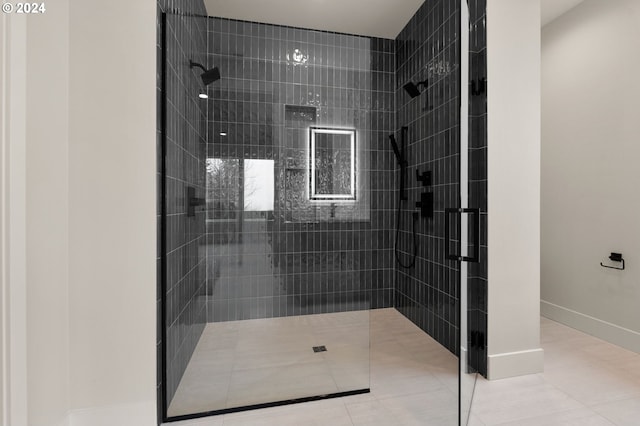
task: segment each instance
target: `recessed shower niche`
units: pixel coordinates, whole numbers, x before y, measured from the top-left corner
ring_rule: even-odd
[[[159,338],[161,421],[171,421],[296,402],[376,391],[372,373],[371,340],[381,325],[371,321],[389,321],[385,308],[402,313],[453,357],[467,352],[463,296],[460,263],[447,260],[442,246],[445,208],[460,207],[454,194],[461,189],[461,112],[454,109],[463,95],[459,83],[464,61],[460,60],[462,3],[452,0],[422,2],[395,40],[208,16],[198,2],[160,2],[161,109],[160,205],[159,300],[161,327]],[[418,219],[412,232],[410,220],[424,187],[413,179],[417,168],[432,171],[434,218]],[[389,138],[406,125],[406,200],[399,200],[398,183],[400,176]],[[441,405],[447,407],[446,424],[459,423],[458,389],[447,386],[458,374],[458,367],[452,365],[442,390],[451,393]],[[409,257],[414,238],[420,243],[413,269],[398,267],[395,254]],[[410,81],[424,82],[414,100],[401,89]],[[460,245],[462,219],[451,227],[451,246]],[[215,69],[215,78],[203,79],[202,74]],[[476,377],[464,358],[464,372]]]

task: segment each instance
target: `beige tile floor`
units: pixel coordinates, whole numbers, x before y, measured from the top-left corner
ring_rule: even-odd
[[[545,353],[545,373],[497,381],[478,380],[473,405],[471,426],[503,425],[540,426],[602,426],[606,425],[633,426],[640,425],[640,354],[631,352],[545,318],[541,318],[541,343]]]
[[[545,373],[496,381],[478,379],[469,426],[507,425],[532,426],[553,426],[640,425],[640,355],[623,349],[547,319],[541,318],[542,345],[545,350]],[[371,394],[272,408],[176,423],[181,426],[234,426],[344,425],[355,426],[454,425],[456,405],[456,359],[427,337],[393,310],[371,311]]]
[[[206,326],[168,410],[169,416],[176,416],[343,392],[369,388],[369,349],[370,343],[369,310],[338,313],[212,323]],[[315,353],[312,347],[321,345],[327,348],[326,352]]]
[[[434,420],[432,424],[455,425],[457,417],[457,359],[394,309],[298,317],[291,320],[314,324],[312,333],[305,333],[305,355],[314,343],[326,344],[328,351],[324,354],[339,353],[327,368],[335,368],[323,377],[334,380],[334,389],[343,390],[361,384],[373,390],[368,394],[250,411],[179,423],[176,425],[304,425],[420,425],[425,416]],[[272,338],[264,328],[277,329],[276,324],[285,328],[275,338],[283,337],[282,344],[292,344],[290,334],[296,327],[279,318],[277,322],[261,322],[263,329],[253,331],[256,342],[246,340],[239,354],[245,354],[246,349]],[[218,342],[204,335],[189,366],[200,364],[196,357],[204,354],[203,348],[227,347],[225,356],[239,358],[247,355],[234,355],[232,351],[239,346],[238,337],[218,337]],[[193,377],[187,380],[197,383],[195,378],[204,376],[204,366],[185,372]],[[257,392],[227,398],[236,402],[241,398],[264,397],[264,392]],[[194,399],[186,398],[176,404],[183,411],[187,406],[194,407]],[[205,386],[202,381],[189,392],[192,398]],[[370,348],[370,353],[354,351],[353,344]],[[236,330],[250,322],[242,321],[227,326]],[[301,354],[302,368],[313,362]],[[359,375],[349,370],[357,366],[360,370]],[[261,366],[252,364],[256,367],[273,367],[269,364]],[[339,354],[340,343],[345,350]],[[252,386],[262,386],[254,380]],[[284,339],[289,333],[289,341]],[[305,378],[307,387],[310,382]]]

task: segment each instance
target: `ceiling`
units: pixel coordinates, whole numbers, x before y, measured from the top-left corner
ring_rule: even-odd
[[[422,0],[262,0],[204,0],[208,14],[212,16],[305,28],[393,39],[398,35],[423,2]],[[585,0],[541,0],[541,26],[545,25],[582,3]]]
[[[397,36],[422,4],[424,0],[278,0],[204,0],[209,15],[213,16],[321,30],[393,39]]]
[[[582,3],[585,0],[541,0],[541,25],[544,26],[557,18]]]

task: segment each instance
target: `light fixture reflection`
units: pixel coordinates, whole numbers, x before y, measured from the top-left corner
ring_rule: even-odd
[[[201,93],[198,95],[200,99],[208,99],[208,95],[204,93]]]
[[[287,53],[286,57],[289,62],[294,64],[295,65],[300,65],[304,64],[308,61],[309,57],[309,56],[299,49],[296,48],[291,54]]]

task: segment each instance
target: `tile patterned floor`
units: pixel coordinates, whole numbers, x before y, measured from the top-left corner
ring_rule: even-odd
[[[606,425],[631,426],[640,425],[640,354],[629,351],[545,318],[541,318],[541,343],[545,353],[545,373],[490,382],[483,379],[478,380],[473,406],[473,416],[469,426],[507,425],[532,426],[602,426]]]
[[[370,314],[368,310],[315,315],[223,322],[207,324],[169,408],[169,416],[176,416],[223,409],[365,389],[369,388],[370,376],[369,372]],[[327,351],[314,353],[313,347],[325,346]]]
[[[173,424],[209,426],[223,425],[351,425],[424,425],[422,419],[426,417],[433,419],[433,424],[454,425],[457,418],[457,358],[451,354],[394,309],[366,311],[366,337],[370,336],[370,359],[366,379],[370,381],[371,393],[361,395],[238,413]],[[321,315],[324,325],[317,333],[321,338],[307,342],[307,347],[314,342],[324,341],[354,335],[349,329],[349,321],[344,321],[343,314],[329,314],[334,317]],[[227,337],[217,343],[204,337],[205,346],[215,345],[237,346],[239,340]],[[348,378],[344,367],[340,374],[334,374],[337,383]],[[336,333],[336,318],[344,331]],[[352,364],[362,364],[363,360],[356,357]],[[200,367],[189,374],[203,374]],[[266,339],[267,334],[263,334],[257,339]],[[331,341],[326,347],[331,348],[335,346]],[[351,319],[353,324],[364,322]],[[239,357],[228,353],[229,358]],[[345,313],[351,316],[355,313]]]
[[[640,425],[640,354],[631,352],[549,320],[541,318],[542,345],[545,350],[545,373],[495,381],[478,379],[469,426],[517,425],[522,426],[598,426],[602,425],[635,426]],[[456,425],[457,359],[444,350],[394,310],[371,311],[371,394],[279,407],[176,423],[176,426],[257,426],[342,425],[355,426]]]

